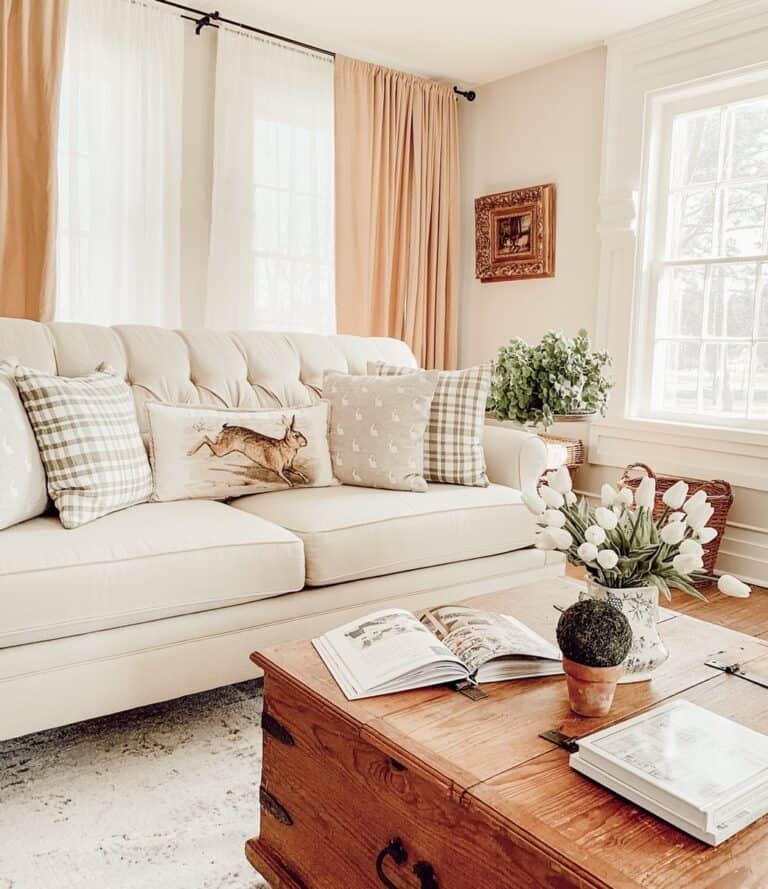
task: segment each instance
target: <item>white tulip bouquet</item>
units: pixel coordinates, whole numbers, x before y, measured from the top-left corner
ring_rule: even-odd
[[[653,518],[656,489],[655,479],[648,477],[642,479],[635,495],[629,487],[617,489],[607,484],[602,486],[600,506],[592,510],[585,498],[579,500],[573,492],[570,472],[564,466],[548,473],[537,494],[524,494],[524,503],[536,517],[540,528],[535,545],[542,550],[563,550],[572,564],[585,567],[595,581],[606,588],[628,588],[654,585],[669,600],[672,587],[702,599],[706,598],[692,585],[695,580],[716,580],[703,572],[703,557],[706,545],[717,537],[717,531],[707,525],[714,511],[702,489],[688,498],[688,485],[680,480],[663,494],[664,512],[658,521]],[[750,587],[730,575],[721,575],[717,581],[719,591],[729,596],[744,597],[750,595]]]

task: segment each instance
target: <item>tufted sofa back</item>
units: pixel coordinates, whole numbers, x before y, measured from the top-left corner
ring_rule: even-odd
[[[79,376],[91,372],[103,361],[122,374],[132,389],[142,432],[147,430],[145,403],[150,400],[176,404],[201,404],[245,408],[304,406],[318,399],[325,368],[356,374],[365,373],[367,361],[384,360],[390,363],[416,367],[416,360],[407,345],[396,339],[256,331],[224,332],[200,329],[179,330],[133,325],[111,327],[66,323],[41,323],[0,317],[0,360],[14,357],[27,366],[64,376]]]

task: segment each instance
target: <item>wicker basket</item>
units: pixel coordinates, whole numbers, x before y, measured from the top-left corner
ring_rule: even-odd
[[[565,447],[567,456],[566,464],[573,479],[575,474],[585,462],[585,447],[583,441],[577,439],[554,436],[543,433],[539,433],[539,437],[545,442],[551,442]]]
[[[720,545],[733,499],[731,485],[723,480],[702,480],[683,477],[682,481],[688,483],[690,496],[702,489],[707,493],[707,502],[715,509],[709,525],[717,531],[718,535],[706,548],[703,560],[705,569],[708,574],[713,574]],[[662,499],[664,493],[680,479],[676,477],[656,474],[645,463],[633,463],[626,467],[620,480],[620,487],[626,485],[634,491],[638,487],[641,479],[646,475],[656,479],[656,495],[654,511],[654,518],[661,518],[665,508]],[[638,476],[637,471],[642,472]]]

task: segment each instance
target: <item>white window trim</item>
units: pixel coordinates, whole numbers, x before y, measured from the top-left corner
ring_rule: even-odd
[[[633,316],[632,353],[627,401],[627,417],[718,429],[768,432],[768,419],[748,421],[722,420],[706,415],[687,415],[651,409],[652,358],[660,279],[666,265],[678,266],[685,263],[701,265],[714,262],[705,258],[686,260],[659,260],[665,254],[669,175],[668,160],[671,154],[672,125],[675,115],[699,111],[708,107],[733,104],[768,95],[768,65],[728,79],[726,83],[721,76],[692,86],[662,91],[650,97],[647,104],[646,137],[643,153],[646,160],[643,169],[643,195],[638,216],[638,237],[636,275],[634,290],[637,309]],[[768,253],[755,257],[733,256],[713,261],[767,261]]]
[[[768,76],[768,0],[718,0],[714,2],[620,35],[608,42],[599,218],[600,256],[597,343],[613,355],[616,385],[611,397],[608,418],[594,422],[590,436],[590,463],[620,467],[642,455],[660,471],[729,477],[734,483],[768,491],[768,433],[661,420],[637,419],[637,404],[632,403],[628,382],[630,373],[643,373],[641,351],[632,347],[634,333],[651,329],[645,313],[649,271],[647,265],[649,228],[645,223],[647,209],[640,185],[655,172],[648,165],[658,153],[658,127],[652,126],[653,116],[683,97],[690,101],[711,90],[716,79],[720,93],[726,86],[722,78],[730,74],[736,82],[751,79],[757,82]]]

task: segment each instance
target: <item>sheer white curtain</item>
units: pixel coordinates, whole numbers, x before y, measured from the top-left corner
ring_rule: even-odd
[[[139,0],[70,0],[62,80],[58,164],[59,196],[58,206],[56,319],[97,323],[141,323],[174,326],[180,323],[180,244],[182,97],[184,23],[178,14]]]
[[[254,328],[329,333],[335,331],[333,223],[333,65],[330,58],[221,27],[218,32],[212,212],[206,315],[207,326],[223,328]]]

